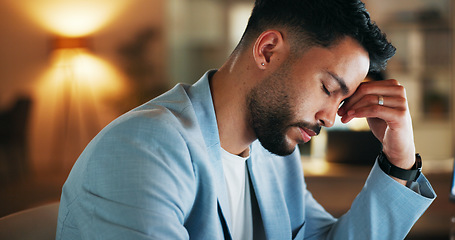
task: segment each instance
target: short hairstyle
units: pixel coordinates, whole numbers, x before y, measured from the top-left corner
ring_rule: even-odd
[[[269,29],[278,28],[276,29],[284,28],[290,34],[289,39],[293,52],[301,53],[310,47],[317,46],[328,47],[332,46],[344,37],[349,36],[358,41],[369,54],[370,62],[370,72],[377,72],[385,69],[387,65],[387,61],[395,54],[396,49],[387,39],[375,23],[371,21],[370,16],[365,7],[365,4],[359,0],[256,0],[244,34],[239,45],[248,44],[255,40],[261,33]]]

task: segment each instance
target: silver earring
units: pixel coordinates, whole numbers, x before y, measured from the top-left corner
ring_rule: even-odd
[[[261,63],[262,66],[265,66],[265,63]]]

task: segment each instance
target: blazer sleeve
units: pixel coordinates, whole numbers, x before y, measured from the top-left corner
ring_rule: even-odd
[[[191,159],[184,141],[171,121],[163,121],[152,124],[146,119],[140,117],[120,123],[104,132],[89,145],[76,164],[63,191],[61,215],[67,215],[59,219],[59,225],[66,224],[65,228],[59,227],[57,238],[72,235],[61,231],[71,231],[71,223],[83,239],[189,239],[188,233],[184,226],[185,215],[194,200],[195,184]],[[80,191],[76,197],[71,197],[72,191]],[[81,185],[76,183],[82,181]]]
[[[313,198],[308,192],[306,195],[306,218],[307,224],[304,239],[321,239],[358,240],[370,239],[371,240],[382,239],[386,240],[395,239],[404,239],[407,234],[413,225],[429,206],[436,197],[435,193],[428,181],[423,174],[417,180],[420,190],[420,194],[407,187],[402,185],[394,180],[380,169],[376,162],[369,175],[363,188],[353,202],[349,211],[338,219],[332,218]]]

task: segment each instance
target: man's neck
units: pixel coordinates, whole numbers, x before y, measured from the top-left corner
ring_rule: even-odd
[[[210,81],[210,84],[217,121],[221,147],[233,154],[244,156],[249,153],[249,146],[256,138],[254,133],[249,124],[246,103],[246,97],[251,87],[251,80],[248,76],[252,74],[249,70],[248,63],[239,57],[232,56],[213,76]],[[243,65],[243,69],[238,68]]]

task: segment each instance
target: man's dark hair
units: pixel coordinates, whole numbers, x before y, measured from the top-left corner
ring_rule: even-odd
[[[363,2],[359,0],[256,0],[253,10],[243,37],[240,44],[248,44],[255,40],[261,33],[269,29],[277,28],[277,30],[284,28],[290,34],[289,39],[291,46],[293,52],[300,53],[310,47],[316,46],[329,47],[335,44],[344,37],[349,36],[358,41],[365,49],[369,53],[370,61],[370,72],[376,72],[385,69],[388,60],[394,55],[396,50],[386,38],[385,34],[372,22]]]

